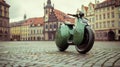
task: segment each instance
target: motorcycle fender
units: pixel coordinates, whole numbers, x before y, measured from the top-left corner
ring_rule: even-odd
[[[74,24],[76,24],[74,29],[73,38],[73,43],[76,45],[80,45],[82,43],[84,36],[84,32],[86,24],[82,23],[82,19],[78,19],[80,20],[76,20],[78,21]]]
[[[68,39],[70,35],[68,26],[64,24],[62,24],[58,29],[56,33],[56,36],[55,40],[56,38],[56,43],[59,45],[66,43],[66,42]]]

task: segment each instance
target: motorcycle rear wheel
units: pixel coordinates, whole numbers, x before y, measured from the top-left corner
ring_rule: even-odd
[[[84,36],[83,42],[80,44],[75,46],[77,51],[80,53],[85,54],[89,51],[90,51],[93,46],[94,42],[94,34],[92,30],[89,26],[86,26]]]

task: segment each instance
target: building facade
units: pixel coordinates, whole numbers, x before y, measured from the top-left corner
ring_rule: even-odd
[[[18,22],[14,22],[10,23],[10,40],[19,41],[21,40],[21,36],[22,34],[21,30],[23,29],[21,29],[22,25],[21,27],[22,23],[24,23],[24,21],[20,21]]]
[[[83,6],[82,5],[82,10],[84,11],[86,19],[87,17],[92,28],[93,30],[94,28],[95,34],[95,39],[98,40],[120,40],[120,0],[106,0],[100,3],[98,2],[95,4],[90,3],[88,6],[89,7]]]
[[[120,40],[120,29],[119,25],[120,21],[120,16],[119,18],[120,14],[120,9],[119,11],[120,7],[120,0],[104,0],[106,1],[96,4],[95,11],[95,22],[96,20],[95,25],[95,31],[96,35],[94,36],[96,36],[96,40]]]
[[[43,17],[39,17],[41,18],[32,18],[32,23],[30,25],[29,29],[28,40],[35,41],[39,41],[44,40],[43,29],[43,23],[44,25]]]
[[[44,25],[43,21],[43,17],[39,17],[35,18],[31,18],[21,21],[17,22],[13,22],[10,24],[10,28],[11,40],[18,41],[37,41],[44,40],[43,31],[43,23]]]
[[[21,31],[20,40],[23,41],[27,41],[28,39],[29,30],[28,32],[30,25],[27,20],[25,22],[21,24]]]
[[[4,0],[0,0],[0,41],[6,41],[10,40],[10,34],[9,21],[9,7],[10,7]]]

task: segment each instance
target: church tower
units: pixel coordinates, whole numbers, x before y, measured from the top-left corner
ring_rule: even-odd
[[[55,39],[55,35],[57,26],[57,21],[58,21],[54,11],[54,4],[52,7],[51,3],[51,0],[47,0],[47,2],[46,6],[44,2],[44,33],[43,31],[44,35],[44,40],[54,40]]]
[[[45,22],[47,22],[49,18],[50,13],[54,10],[54,8],[51,4],[51,0],[47,0],[47,4],[46,7],[44,3],[44,18]]]

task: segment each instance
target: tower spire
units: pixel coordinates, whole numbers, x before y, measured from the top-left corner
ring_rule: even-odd
[[[24,15],[24,19],[25,21],[27,17],[25,13]]]
[[[51,0],[47,0],[47,4],[51,4]]]

